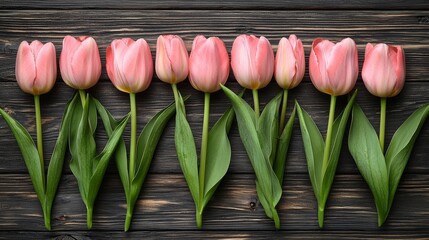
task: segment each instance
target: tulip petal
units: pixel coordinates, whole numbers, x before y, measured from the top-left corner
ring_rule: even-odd
[[[172,69],[172,63],[168,56],[169,55],[169,51],[171,51],[171,47],[168,40],[167,41],[166,36],[159,36],[157,40],[157,41],[155,70],[158,77],[161,80],[168,83],[176,83],[173,78]]]
[[[111,78],[112,82],[115,86],[115,87],[124,92],[129,93],[130,93],[130,87],[127,80],[126,76],[124,75],[123,62],[126,54],[129,48],[130,47],[126,44],[130,42],[125,39],[117,39],[112,42],[112,44],[111,44],[114,56],[114,60],[113,65],[115,74],[113,79]]]
[[[27,93],[33,94],[33,87],[34,81],[36,77],[36,69],[35,58],[27,41],[23,41],[20,45],[17,53],[15,70],[16,74],[16,79],[18,84],[23,91]]]
[[[332,92],[329,87],[329,80],[326,69],[327,69],[327,60],[329,56],[328,54],[331,50],[335,44],[329,41],[321,39],[322,38],[318,38],[313,41],[311,54],[310,55],[309,65],[309,69],[311,80],[314,86],[320,91],[329,94],[333,93]]]
[[[72,61],[74,53],[79,47],[82,43],[73,37],[68,35],[64,37],[63,42],[62,49],[60,57],[60,69],[61,75],[66,84],[74,88],[77,88],[75,80],[73,73]]]
[[[187,77],[188,73],[188,53],[186,49],[185,45],[182,39],[178,37],[174,37],[171,41],[169,45],[170,49],[168,49],[167,54],[168,55],[170,64],[169,65],[172,70],[174,76],[175,75],[177,77],[176,82],[178,82],[182,81]]]
[[[54,45],[50,42],[44,45],[43,45],[39,52],[37,56],[36,62],[37,76],[34,82],[34,89],[35,93],[42,94],[46,93],[50,91],[54,85],[56,79],[57,73],[56,58],[56,54]]]
[[[285,89],[289,89],[296,74],[297,66],[295,55],[291,44],[288,39],[283,37],[280,41],[278,47],[275,60],[275,78],[280,87]]]
[[[271,80],[273,75],[274,67],[274,55],[270,42],[265,37],[261,36],[258,42],[258,44],[256,48],[255,63],[254,67],[258,75],[258,85],[257,89],[265,87]]]
[[[342,95],[349,92],[354,86],[355,81],[357,80],[358,68],[357,50],[356,45],[352,39],[346,38],[332,48],[327,65],[327,72],[329,79],[331,88],[333,89],[333,95]]]
[[[72,71],[75,78],[75,82],[79,89],[86,89],[94,86],[97,82],[101,74],[101,62],[99,54],[98,46],[93,38],[86,38],[82,43],[78,49],[74,52],[71,63]]]
[[[152,79],[153,71],[153,62],[151,53],[149,47],[147,43],[144,39],[140,39],[130,46],[125,55],[123,59],[122,69],[126,80],[131,92],[135,93],[143,91],[147,89]]]

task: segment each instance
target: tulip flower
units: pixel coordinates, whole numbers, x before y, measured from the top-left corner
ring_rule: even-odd
[[[300,39],[299,39],[293,34],[289,36],[289,39],[284,37],[280,40],[276,54],[275,60],[274,71],[274,76],[276,81],[280,87],[284,89],[283,94],[283,100],[281,113],[280,118],[280,131],[284,129],[287,102],[288,90],[296,87],[302,80],[304,76],[305,72],[305,57],[304,48]]]
[[[60,57],[60,69],[61,75],[65,83],[71,87],[77,89],[80,97],[80,107],[73,104],[70,106],[74,120],[78,119],[78,121],[72,121],[69,127],[70,131],[69,140],[69,147],[72,159],[70,162],[70,167],[78,183],[81,196],[87,210],[87,225],[88,229],[92,229],[93,206],[111,156],[119,142],[121,136],[124,130],[129,117],[129,114],[120,121],[110,124],[116,128],[112,129],[106,128],[109,138],[103,151],[97,155],[97,148],[94,135],[97,125],[98,115],[102,118],[107,116],[107,114],[100,114],[107,111],[97,100],[85,92],[85,90],[95,85],[101,74],[101,62],[98,47],[94,39],[90,37],[76,37],[66,36],[63,40],[63,48]],[[130,75],[133,76],[135,69],[131,68],[138,63],[131,62],[126,65],[127,69],[127,73],[121,72],[124,68],[114,72],[116,83],[124,90],[139,90],[145,86],[130,83]],[[110,119],[102,119],[104,123],[108,122]],[[130,58],[128,60],[134,61],[134,59]],[[78,102],[73,99],[73,103]]]
[[[16,61],[16,79],[21,89],[25,92],[35,96],[47,93],[51,90],[55,83],[57,74],[56,54],[54,45],[51,42],[44,44],[37,40],[30,43],[24,41],[19,45]]]
[[[233,115],[232,109],[230,109],[222,116],[211,130],[209,135],[210,93],[220,90],[220,85],[225,83],[229,75],[229,57],[225,46],[222,40],[216,37],[206,38],[200,35],[194,39],[191,53],[189,59],[189,79],[192,86],[196,89],[205,93],[203,126],[201,146],[201,154],[199,168],[197,170],[198,162],[194,139],[188,122],[186,116],[184,102],[174,82],[172,83],[176,104],[176,119],[175,140],[178,159],[196,206],[196,220],[198,229],[202,227],[202,216],[204,209],[226,172],[229,166],[231,155],[230,145],[227,135],[231,126]],[[182,62],[181,58],[176,58],[177,63],[172,62],[172,65]],[[159,43],[159,47],[164,48]],[[181,53],[184,57],[185,52]]]
[[[50,42],[44,44],[37,40],[30,43],[26,41],[21,42],[17,53],[15,69],[17,82],[22,91],[34,95],[36,121],[37,141],[37,150],[34,145],[33,141],[28,133],[25,129],[19,128],[20,124],[0,108],[0,113],[9,125],[20,147],[36,192],[42,206],[46,228],[51,230],[51,210],[53,201],[58,184],[60,178],[52,177],[46,180],[44,164],[43,141],[40,101],[39,95],[49,92],[55,84],[57,74],[56,53],[54,45]],[[62,164],[64,155],[62,155],[61,150],[57,150],[57,154],[52,154],[52,161],[54,166],[50,168],[53,174],[61,173]],[[51,188],[48,194],[45,188],[48,184]]]
[[[402,47],[398,46],[390,46],[386,44],[376,44],[375,46],[369,42],[366,46],[365,58],[362,70],[362,78],[366,87],[371,94],[380,97],[381,101],[380,122],[380,129],[379,136],[381,149],[384,150],[385,121],[386,119],[386,98],[396,96],[403,89],[405,78],[405,56]]]
[[[259,102],[257,90],[266,86],[270,82],[273,75],[274,67],[274,54],[270,42],[264,37],[257,38],[253,35],[243,35],[245,34],[239,36],[234,40],[231,52],[231,66],[236,79],[241,86],[252,90],[253,93],[255,113],[258,118],[259,116]]]
[[[16,79],[19,86],[25,92],[34,95],[36,118],[37,139],[37,143],[39,156],[42,166],[44,165],[43,150],[42,127],[41,121],[40,100],[39,95],[49,92],[55,84],[57,73],[56,56],[55,47],[51,42],[44,44],[37,40],[34,40],[29,46],[28,42],[24,41],[19,45],[16,61]]]
[[[349,93],[355,85],[358,75],[358,51],[355,43],[352,39],[347,38],[336,44],[330,41],[318,38],[313,41],[309,62],[309,70],[312,83],[321,92],[331,95],[330,107],[326,137],[326,142],[322,139],[319,131],[309,115],[297,104],[298,113],[309,170],[313,187],[318,203],[318,214],[319,226],[323,227],[325,205],[335,173],[336,168],[339,157],[345,126],[351,111],[356,94],[356,91],[349,101],[345,109],[335,122],[339,124],[334,124],[335,108],[337,96],[343,95]]]
[[[136,146],[137,140],[136,136],[137,122],[136,102],[135,93],[141,92],[147,89],[151,82],[153,74],[153,64],[151,52],[148,43],[143,39],[135,40],[128,38],[118,39],[112,41],[111,45],[106,48],[106,67],[109,78],[117,89],[123,92],[129,93],[130,97],[131,115],[131,135],[129,161],[129,170],[126,179],[134,179],[136,170]],[[133,194],[137,194],[141,191],[131,191],[130,186],[124,190],[129,192],[126,194],[127,198],[127,212],[125,226],[125,232],[129,229],[133,212],[135,201],[133,203],[131,200]],[[123,184],[130,185],[130,181]]]
[[[222,40],[216,37],[212,37],[207,39],[203,36],[199,35],[194,40],[189,60],[189,79],[193,87],[198,90],[207,93],[211,93],[220,90],[220,84],[224,84],[227,80],[229,73],[229,57],[225,46]]]
[[[359,71],[358,66],[358,51],[355,43],[352,39],[347,38],[336,44],[330,41],[318,38],[313,41],[309,62],[309,69],[311,80],[316,88],[322,92],[334,96],[344,95],[350,92],[355,85]]]
[[[429,114],[429,104],[425,104],[410,115],[395,132],[386,151],[384,150],[385,144],[386,106],[388,97],[396,96],[402,90],[405,79],[405,56],[402,47],[384,44],[375,44],[367,43],[362,72],[362,77],[365,85],[370,93],[380,98],[380,113],[379,136],[361,108],[356,103],[353,109],[352,121],[350,127],[348,143],[350,152],[362,176],[371,190],[376,207],[378,216],[378,227],[382,226],[387,219],[393,204],[394,196],[416,140]]]
[[[405,57],[404,52],[401,46],[395,46],[384,44],[378,44],[374,45],[369,43],[366,45],[365,58],[362,70],[362,78],[366,87],[371,94],[383,98],[396,96],[403,89],[405,78]]]
[[[92,37],[83,36],[75,38],[71,36],[66,36],[63,40],[63,48],[60,57],[60,70],[63,81],[71,87],[80,90],[84,90],[90,88],[96,84],[101,74],[101,62],[97,44]]]
[[[188,75],[188,53],[185,44],[182,39],[178,36],[174,35],[160,35],[157,40],[156,58],[155,67],[156,73],[159,79],[164,82],[172,84],[176,84],[186,79]]]
[[[234,41],[231,53],[231,64],[235,78],[241,86],[252,90],[254,105],[254,111],[249,104],[226,87],[221,87],[231,101],[237,117],[240,136],[254,170],[256,178],[256,188],[258,197],[265,211],[266,215],[274,221],[276,229],[280,229],[280,219],[276,207],[281,199],[286,157],[293,127],[295,109],[286,125],[284,122],[286,113],[287,97],[287,88],[267,103],[260,117],[258,90],[266,86],[270,81],[273,75],[275,62],[278,80],[283,81],[291,81],[295,79],[296,85],[301,81],[305,69],[304,52],[301,41],[293,34],[289,39],[283,38],[280,42],[276,60],[270,43],[264,36],[258,38],[252,35],[240,35]],[[280,122],[278,118],[280,105],[283,100]],[[292,83],[287,83],[289,89]]]

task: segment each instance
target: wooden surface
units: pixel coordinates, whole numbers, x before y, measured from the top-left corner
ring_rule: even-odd
[[[424,125],[400,184],[391,213],[384,227],[378,229],[376,212],[370,191],[360,175],[347,149],[345,141],[325,215],[325,228],[321,231],[317,225],[316,201],[309,180],[299,127],[296,121],[287,162],[283,197],[278,207],[282,225],[281,231],[275,231],[273,222],[266,217],[255,193],[254,174],[234,124],[230,136],[233,149],[232,162],[228,173],[205,212],[203,230],[196,230],[194,218],[194,204],[179,167],[174,148],[174,120],[169,123],[158,148],[151,168],[136,206],[131,233],[122,233],[125,214],[125,198],[115,166],[111,161],[95,206],[93,230],[86,231],[86,212],[78,191],[77,183],[69,168],[67,158],[52,215],[53,232],[45,232],[41,209],[14,138],[4,121],[0,119],[0,239],[90,239],[123,238],[246,239],[313,238],[332,239],[429,238],[429,162],[429,125]],[[145,38],[155,54],[156,37],[161,34],[177,34],[182,36],[190,50],[193,38],[198,34],[218,36],[224,40],[229,51],[235,37],[242,33],[267,36],[276,51],[279,38],[294,33],[302,39],[308,56],[312,40],[317,37],[338,40],[351,36],[358,45],[361,68],[365,44],[369,42],[383,42],[403,45],[406,53],[407,71],[407,83],[400,95],[388,101],[387,141],[400,124],[419,106],[429,101],[429,2],[424,0],[387,2],[382,0],[360,1],[242,1],[181,1],[163,0],[146,2],[133,0],[119,1],[29,1],[3,0],[0,6],[0,106],[8,111],[35,136],[35,123],[32,97],[20,91],[14,79],[15,57],[20,41],[37,39],[54,42],[59,56],[63,35],[91,35],[99,44],[103,65],[105,61],[105,48],[113,39],[122,37]],[[57,135],[61,116],[66,102],[73,95],[73,90],[65,85],[59,77],[54,90],[41,97],[45,153],[48,160]],[[330,97],[318,92],[312,85],[307,72],[303,83],[290,94],[289,107],[296,98],[325,132]],[[150,88],[137,96],[138,130],[158,111],[174,99],[170,87],[155,78]],[[128,96],[113,88],[104,69],[100,81],[91,91],[117,118],[128,112]],[[199,147],[201,134],[203,94],[193,90],[188,82],[178,85],[183,95],[192,95],[187,104],[188,117]],[[378,99],[367,93],[360,77],[357,86],[359,93],[357,99],[376,128],[378,127]],[[220,92],[213,95],[211,124],[230,105],[225,96]],[[267,88],[260,91],[262,105],[280,91],[274,81]],[[237,92],[241,89],[231,75],[227,85]],[[101,145],[106,138],[101,131],[97,136]],[[250,103],[252,94],[246,93],[245,97]],[[339,106],[343,106],[346,98],[339,99]],[[127,130],[124,138],[129,139]]]

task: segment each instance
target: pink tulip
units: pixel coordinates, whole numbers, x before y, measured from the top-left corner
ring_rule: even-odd
[[[227,80],[229,73],[229,57],[223,41],[216,37],[205,38],[204,36],[200,35],[194,39],[192,49],[189,60],[189,79],[192,86],[199,91],[210,93],[220,90],[220,84],[224,84]]]
[[[107,47],[106,54],[106,67],[108,75],[115,87],[121,91],[128,93],[136,93],[141,92],[147,89],[151,82],[153,74],[153,62],[151,52],[149,46],[145,40],[141,38],[136,41],[129,38],[125,38],[123,39],[117,39],[112,41],[111,45]]]
[[[336,44],[329,41],[318,38],[313,41],[309,62],[309,69],[311,80],[316,88],[320,91],[335,96],[343,95],[349,93],[355,85],[358,75],[359,68],[358,67],[358,51],[355,43],[352,39],[347,38]]]
[[[174,35],[160,35],[157,40],[156,58],[155,67],[156,73],[160,80],[164,82],[172,84],[176,84],[186,79],[188,75],[188,53],[185,44],[182,39],[178,36]]]
[[[39,41],[35,40],[30,45],[25,41],[21,42],[17,53],[15,69],[17,83],[24,92],[34,95],[40,95],[49,92],[53,87],[55,83],[57,75],[56,53],[54,45],[50,42],[43,44]]]
[[[280,41],[278,47],[275,60],[274,76],[279,86],[285,89],[291,89],[297,86],[302,80],[304,76],[305,72],[305,59],[304,48],[300,39],[299,39],[294,35],[290,35],[288,39],[283,37]]]
[[[90,88],[96,84],[101,74],[101,62],[97,44],[92,37],[83,36],[76,38],[67,35],[63,40],[63,48],[60,57],[60,70],[63,81],[68,85],[73,88],[82,90]]]
[[[397,95],[403,89],[405,78],[405,56],[402,47],[383,44],[378,44],[374,45],[369,43],[366,45],[365,58],[362,71],[362,77],[365,85],[369,92],[374,95],[380,97],[392,97]]]
[[[257,38],[253,35],[243,35],[245,34],[239,36],[234,40],[231,52],[231,65],[235,78],[242,87],[255,90],[265,87],[272,79],[274,68],[274,54],[270,42],[264,37]]]

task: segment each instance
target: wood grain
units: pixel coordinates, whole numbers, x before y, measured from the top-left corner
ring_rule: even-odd
[[[276,231],[252,231],[247,231],[159,231],[132,231],[127,233],[115,231],[66,231],[44,232],[13,231],[3,232],[0,239],[14,239],[18,236],[23,239],[44,239],[67,240],[79,240],[104,239],[108,236],[113,239],[202,239],[258,239],[262,240],[269,239],[325,239],[329,240],[334,239],[361,240],[359,239],[403,239],[426,240],[429,233],[428,231],[421,231],[417,232],[413,231],[328,231],[292,231],[288,230]]]
[[[174,120],[169,123],[163,135],[136,207],[131,233],[122,233],[125,214],[125,199],[117,171],[112,160],[108,169],[95,206],[93,231],[86,231],[85,207],[80,198],[76,181],[69,169],[67,156],[63,174],[53,211],[53,233],[44,229],[41,209],[14,138],[4,120],[0,118],[0,239],[103,239],[107,238],[154,239],[311,239],[429,239],[429,167],[427,163],[429,135],[428,123],[423,127],[399,187],[391,213],[384,227],[378,229],[376,211],[370,191],[358,171],[347,149],[347,135],[344,140],[336,178],[327,204],[325,227],[322,231],[317,227],[316,202],[309,180],[299,126],[296,120],[287,163],[283,197],[278,207],[283,229],[275,232],[273,222],[266,217],[255,193],[254,174],[238,134],[237,125],[233,125],[230,135],[233,151],[231,166],[226,177],[204,213],[204,230],[198,231],[195,226],[195,207],[179,167],[174,148]],[[407,72],[405,88],[397,97],[388,100],[387,143],[403,121],[418,107],[429,102],[428,86],[429,38],[429,2],[425,0],[405,1],[346,1],[342,0],[312,1],[183,0],[138,1],[134,0],[116,1],[79,0],[73,1],[3,0],[0,6],[0,107],[5,109],[35,136],[33,98],[18,88],[14,72],[16,52],[21,41],[41,40],[54,42],[59,57],[63,36],[68,35],[91,35],[99,45],[103,66],[105,62],[105,48],[113,39],[126,37],[139,38],[144,37],[150,45],[154,57],[157,37],[161,34],[176,34],[182,36],[190,52],[193,38],[198,34],[221,37],[229,50],[236,36],[243,33],[267,36],[276,51],[279,39],[293,33],[302,39],[308,57],[313,39],[320,37],[337,41],[351,36],[358,44],[360,68],[364,58],[364,50],[367,42],[383,42],[402,45],[406,51]],[[41,97],[46,158],[50,156],[57,134],[64,107],[74,91],[63,83],[58,72],[58,82],[51,92]],[[317,91],[312,85],[307,71],[302,84],[290,92],[289,106],[293,106],[295,98],[310,113],[324,135],[328,112],[329,97]],[[137,95],[138,131],[157,112],[173,100],[170,86],[161,82],[155,76],[148,91]],[[103,68],[100,82],[88,92],[99,99],[117,119],[128,112],[128,96],[114,89]],[[186,104],[189,121],[198,144],[201,136],[203,94],[193,90],[188,82],[178,85],[182,94],[191,96]],[[378,126],[379,101],[366,91],[359,76],[357,87],[359,91],[357,100],[377,130]],[[229,100],[220,92],[212,96],[211,125],[229,106]],[[268,87],[260,91],[261,105],[265,104],[280,91],[274,80]],[[227,86],[237,92],[241,90],[231,74]],[[99,149],[107,139],[100,129],[96,134]],[[341,97],[338,102],[337,114],[345,104],[346,97]],[[248,91],[244,97],[251,104],[251,95]],[[129,141],[129,129],[125,130],[124,139]]]
[[[184,179],[180,174],[150,174],[136,205],[132,230],[169,231],[195,230],[195,207]],[[204,230],[274,230],[273,222],[266,217],[256,197],[253,174],[228,174],[206,210],[204,216]],[[352,175],[338,175],[335,180],[327,206],[325,217],[325,231],[377,231],[377,217],[375,207],[370,192],[360,176]],[[0,174],[0,180],[2,214],[0,216],[0,229],[11,230],[43,231],[44,229],[40,206],[27,176],[22,174]],[[429,226],[427,219],[429,212],[428,191],[429,175],[414,174],[404,176],[398,190],[392,210],[383,231],[414,231],[427,230]],[[282,224],[282,230],[309,231],[318,231],[316,205],[309,179],[306,175],[288,174],[285,180],[286,185],[283,196],[278,208]],[[94,208],[93,231],[122,231],[126,207],[122,186],[117,175],[107,174]],[[63,175],[63,180],[54,204],[52,225],[54,230],[86,230],[86,211],[80,197],[74,175]]]
[[[249,9],[272,10],[305,9],[377,9],[381,10],[392,9],[397,9],[401,10],[406,9],[429,9],[429,3],[425,0],[403,1],[405,0],[395,1],[389,1],[388,5],[384,0],[350,1],[343,0],[323,1],[314,0],[310,1],[298,1],[288,0],[282,1],[268,0],[262,1],[230,0],[221,1],[211,0],[199,0],[195,1],[191,0],[183,0],[179,1],[171,0],[147,1],[129,0],[119,2],[111,0],[106,0],[102,2],[95,0],[79,0],[71,2],[64,0],[57,1],[29,0],[20,1],[4,0],[0,6],[0,9],[57,9],[61,10],[78,9],[127,9],[131,10],[138,9],[146,10],[175,9],[217,9],[221,10],[234,9]]]

